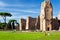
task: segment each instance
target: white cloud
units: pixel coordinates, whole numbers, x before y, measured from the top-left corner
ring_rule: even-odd
[[[38,11],[30,10],[30,9],[26,10],[23,9],[21,10],[21,9],[14,9],[14,8],[12,9],[11,8],[5,8],[5,7],[35,7],[36,5],[33,4],[9,4],[4,2],[4,1],[0,1],[0,10],[7,11],[7,12],[11,12],[11,14],[17,14],[17,11],[19,14],[20,12],[25,12],[25,13],[40,13]],[[17,15],[17,16],[14,15],[12,17],[7,17],[7,18],[9,20],[9,19],[17,19],[17,20],[20,19],[22,17],[25,18],[30,15],[21,15],[19,16]],[[3,20],[1,16],[0,20]],[[28,5],[30,5],[28,6]],[[16,11],[14,12],[14,11]],[[15,13],[16,12],[16,13]]]
[[[11,11],[22,12],[33,13],[40,13],[38,11],[30,10],[24,10],[16,9],[4,8],[0,8],[0,10],[4,9],[5,10]]]
[[[2,1],[0,1],[0,6],[7,7],[5,6],[14,7],[27,7],[27,5],[30,5],[28,7],[35,7],[37,5],[34,4],[9,4]]]
[[[2,9],[3,7],[10,8],[14,8],[12,7],[16,8],[14,7],[18,8],[16,7],[22,8],[20,7],[25,8],[29,9],[27,8],[32,9],[30,8],[34,9],[33,8],[38,6],[39,5],[28,3],[29,4],[25,3],[18,3],[19,2],[21,1],[17,1],[13,0],[15,1],[12,3],[6,1],[6,2],[2,0],[0,0],[0,9],[2,5]],[[16,1],[17,3],[15,3]],[[30,10],[29,12],[31,12]]]
[[[24,5],[16,4],[8,4],[2,1],[0,1],[0,6],[4,6],[2,7],[6,6],[4,7],[9,6],[22,6]]]
[[[7,8],[3,8],[9,6],[9,7],[12,6],[10,7],[14,6],[12,7],[20,6],[18,7],[22,6],[20,7],[26,7],[24,6],[28,7],[27,5],[29,4],[24,5],[26,4],[8,4],[2,1],[0,1],[0,10],[4,10],[2,9],[6,10],[11,11],[23,12],[32,13],[40,13],[37,11],[31,10],[27,10],[15,9]],[[33,4],[32,4],[28,6],[31,7],[37,6]]]
[[[53,18],[56,18],[56,16],[53,16]]]
[[[23,15],[21,16],[17,16],[7,17],[7,23],[10,19],[14,19],[18,21],[16,22],[19,22],[20,18],[24,18],[25,19],[27,15]]]
[[[6,3],[5,3],[1,1],[0,2],[0,6],[4,6],[2,7],[6,6]]]
[[[35,7],[37,5],[32,4],[34,5],[24,4],[8,4],[5,6],[14,7]],[[28,5],[30,6],[27,6]]]
[[[25,5],[17,4],[8,4],[5,6],[14,7],[21,7]]]

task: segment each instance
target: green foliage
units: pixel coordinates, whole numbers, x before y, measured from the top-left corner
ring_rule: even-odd
[[[0,16],[2,16],[4,20],[4,23],[6,23],[2,26],[6,27],[5,29],[4,27],[5,31],[7,28],[6,19],[6,15],[7,16],[11,17],[12,15],[10,13],[6,12],[0,12]],[[4,25],[5,25],[6,26],[4,26]]]
[[[8,23],[10,23],[10,24],[18,21],[15,20],[13,19],[10,19]]]
[[[14,19],[10,19],[8,23],[8,27],[13,30],[13,29],[17,29],[16,28],[15,24],[17,24],[17,20]]]
[[[6,12],[0,12],[0,16],[10,16],[11,18],[12,15],[10,13]]]
[[[0,29],[3,29],[5,27],[5,23],[0,23]]]
[[[0,16],[2,16],[6,24],[6,16],[12,17],[10,16],[13,16],[9,13],[7,12],[0,12]]]

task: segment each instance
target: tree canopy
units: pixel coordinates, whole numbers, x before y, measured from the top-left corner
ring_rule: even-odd
[[[0,12],[0,16],[10,16],[11,18],[12,15],[10,13],[6,12]]]
[[[5,27],[4,29],[6,30],[7,29],[6,18],[7,16],[11,17],[12,15],[10,13],[6,12],[0,12],[0,16],[4,19]]]

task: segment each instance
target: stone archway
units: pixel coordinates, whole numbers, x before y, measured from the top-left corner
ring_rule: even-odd
[[[48,27],[47,30],[48,31],[51,29]]]

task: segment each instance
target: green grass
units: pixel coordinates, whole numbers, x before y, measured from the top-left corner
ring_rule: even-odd
[[[60,40],[60,32],[51,32],[49,36],[47,35],[45,36],[43,32],[18,32],[6,31],[7,32],[3,31],[0,31],[0,40]]]

